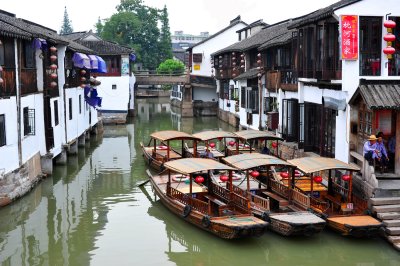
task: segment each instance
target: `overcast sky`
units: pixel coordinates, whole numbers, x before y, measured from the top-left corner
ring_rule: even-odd
[[[303,15],[337,2],[337,0],[309,0],[305,1],[295,0],[274,1],[268,0],[143,0],[146,5],[153,7],[161,8],[166,4],[169,14],[170,26],[171,32],[182,30],[186,33],[198,35],[200,32],[207,31],[212,34],[227,26],[232,19],[240,15],[243,21],[250,23],[260,19],[269,24]],[[117,13],[115,7],[121,2],[119,0],[27,0],[1,0],[0,9],[16,14],[17,17],[29,20],[55,30],[59,32],[62,24],[65,5],[74,31],[86,31],[93,29],[99,17],[102,19],[109,18],[112,14]]]

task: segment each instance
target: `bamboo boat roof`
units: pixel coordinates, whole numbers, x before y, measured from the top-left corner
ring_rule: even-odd
[[[196,133],[191,136],[193,136],[198,138],[204,141],[219,138],[237,138],[239,137],[235,134],[231,132],[225,131],[219,131],[216,130],[212,131],[205,131]]]
[[[157,139],[161,141],[175,140],[177,139],[196,140],[200,140],[199,138],[195,137],[192,135],[184,132],[172,130],[167,130],[163,131],[160,131],[154,132],[150,135],[152,138]]]
[[[249,130],[241,130],[234,133],[241,139],[248,140],[255,139],[259,139],[278,140],[283,140],[282,138],[272,134],[272,133],[267,131]]]
[[[360,171],[359,167],[355,165],[346,163],[341,161],[334,158],[320,157],[303,157],[295,159],[289,160],[287,161],[294,165],[301,171],[307,174],[324,170],[338,169],[343,170],[356,171]]]
[[[231,167],[211,159],[205,158],[185,158],[183,159],[179,159],[171,161],[164,163],[164,167],[179,173],[186,174],[186,175],[198,172],[212,170],[235,170],[235,169]]]
[[[243,154],[235,155],[223,158],[222,159],[223,161],[232,166],[236,168],[241,170],[245,170],[256,167],[268,165],[282,165],[293,166],[292,164],[288,162],[273,156],[264,154],[256,153],[247,153]]]

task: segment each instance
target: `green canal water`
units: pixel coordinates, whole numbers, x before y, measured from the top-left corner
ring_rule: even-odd
[[[44,180],[27,195],[11,205],[0,209],[0,265],[185,265],[201,266],[206,265],[273,265],[309,265],[400,266],[400,252],[395,251],[387,242],[381,239],[350,239],[326,230],[319,235],[309,238],[286,238],[271,232],[267,232],[259,238],[232,240],[223,240],[194,227],[168,211],[156,198],[148,183],[143,189],[136,186],[140,182],[146,180],[146,166],[140,151],[140,141],[147,143],[149,134],[155,130],[177,129],[191,133],[206,129],[217,129],[234,130],[225,123],[214,118],[182,119],[171,111],[168,99],[138,100],[137,109],[138,115],[126,125],[106,126],[103,136],[92,137],[86,148],[80,148],[78,156],[69,156],[67,165],[55,167],[53,176]]]

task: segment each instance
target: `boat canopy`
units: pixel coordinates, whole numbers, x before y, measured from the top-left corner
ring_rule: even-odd
[[[187,133],[173,130],[168,130],[164,131],[161,131],[155,132],[150,135],[152,138],[157,139],[161,141],[175,140],[180,139],[191,140],[195,140],[199,141],[200,139],[191,135]]]
[[[271,165],[277,165],[294,166],[286,161],[273,156],[264,154],[256,153],[246,153],[244,154],[235,155],[224,158],[222,158],[223,161],[232,166],[240,170],[245,170],[250,169],[255,167]]]
[[[231,132],[223,131],[219,131],[216,130],[212,131],[207,131],[199,132],[192,135],[204,141],[205,141],[218,138],[238,138],[238,136]]]
[[[346,163],[341,161],[334,158],[320,157],[305,157],[289,160],[288,161],[297,167],[301,171],[307,174],[324,170],[329,170],[333,169],[342,170],[356,171],[360,171],[360,167],[356,165]]]
[[[164,167],[179,173],[187,175],[198,172],[212,170],[236,170],[231,167],[211,159],[203,158],[186,158],[174,160],[164,163]]]
[[[251,130],[243,130],[235,132],[235,135],[241,139],[247,140],[258,139],[277,140],[283,140],[283,138],[277,136],[272,134],[272,133],[267,131]]]

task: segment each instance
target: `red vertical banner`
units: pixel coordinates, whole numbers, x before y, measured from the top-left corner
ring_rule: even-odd
[[[354,60],[358,59],[358,17],[354,15],[341,15],[341,42],[342,60]]]

